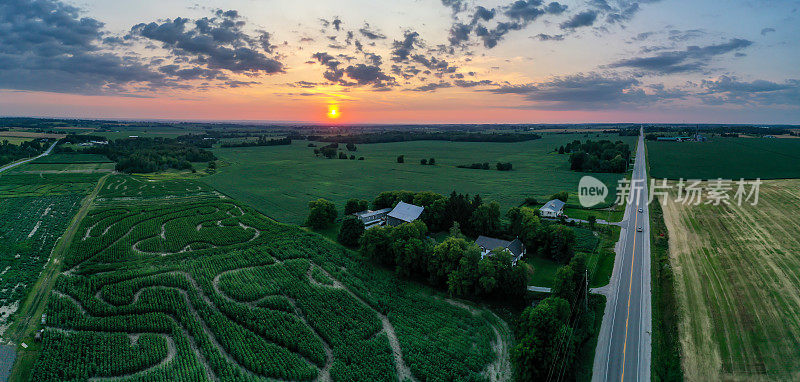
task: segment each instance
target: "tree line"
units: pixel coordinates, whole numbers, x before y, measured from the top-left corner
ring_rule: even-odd
[[[556,149],[559,154],[571,154],[569,158],[570,166],[572,171],[589,172],[624,173],[627,169],[627,165],[630,160],[631,154],[631,150],[629,145],[621,141],[612,142],[608,140],[604,140],[596,141],[588,140],[584,143],[578,140],[576,140],[560,147]]]
[[[277,146],[280,145],[292,145],[292,139],[287,137],[283,138],[271,139],[267,139],[268,136],[262,135],[257,137],[257,141],[247,141],[224,143],[220,146],[224,148],[247,147]]]
[[[390,131],[357,133],[345,135],[307,135],[308,140],[327,142],[344,142],[358,144],[383,143],[432,140],[437,141],[470,142],[520,142],[541,139],[540,135],[529,133],[494,133],[492,134],[456,131],[441,131],[437,132],[421,131]]]
[[[12,144],[7,140],[3,140],[0,144],[0,165],[2,165],[26,158],[37,156],[46,150],[49,145],[46,143],[42,143],[36,140],[22,142],[18,145]]]
[[[151,173],[169,169],[184,170],[194,170],[191,162],[209,162],[217,159],[214,154],[206,149],[211,147],[211,142],[196,136],[188,135],[175,138],[165,138],[161,137],[153,138],[141,137],[112,140],[106,145],[88,147],[82,152],[104,155],[116,163],[115,170],[120,172],[131,173]],[[69,135],[64,142],[74,142],[80,139]]]
[[[457,168],[471,169],[475,169],[488,170],[492,168],[488,162],[483,163],[473,163],[470,165],[458,165]],[[508,162],[504,163],[503,162],[499,162],[494,166],[496,170],[501,171],[512,171],[513,167],[512,163]]]

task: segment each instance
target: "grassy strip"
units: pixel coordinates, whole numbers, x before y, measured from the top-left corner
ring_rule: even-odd
[[[660,203],[651,203],[650,208],[651,221],[650,225],[651,243],[652,303],[652,355],[651,376],[653,381],[680,381],[684,379],[681,363],[681,355],[678,328],[678,306],[675,294],[674,278],[669,258],[668,232],[664,220],[663,211]]]
[[[13,382],[29,380],[33,365],[38,356],[41,346],[33,340],[33,335],[41,324],[40,319],[47,305],[48,299],[60,272],[66,250],[73,239],[81,222],[86,215],[93,201],[99,192],[108,175],[100,179],[91,194],[82,201],[80,209],[71,222],[69,226],[54,248],[50,260],[47,264],[39,279],[33,287],[30,293],[17,313],[17,320],[6,332],[6,337],[15,343],[24,342],[30,346],[26,349],[19,346],[17,350],[17,358],[8,381]]]
[[[586,340],[576,354],[576,359],[574,364],[576,381],[591,381],[593,373],[593,366],[599,333],[602,322],[606,301],[606,297],[602,295],[589,295],[589,302],[590,312],[593,318],[590,323],[592,327],[587,329],[592,333],[591,337]]]

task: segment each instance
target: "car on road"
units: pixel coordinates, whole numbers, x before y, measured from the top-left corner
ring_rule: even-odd
[[[639,213],[643,213],[643,208],[639,208],[638,211]]]
[[[643,232],[643,229],[640,225],[637,229],[637,232]]]

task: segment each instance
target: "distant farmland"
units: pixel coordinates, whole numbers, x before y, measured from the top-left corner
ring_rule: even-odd
[[[800,139],[736,138],[713,138],[706,142],[647,142],[651,176],[657,178],[680,179],[711,179],[722,178],[727,179],[754,178],[769,179],[800,178]]]
[[[504,209],[521,204],[526,197],[535,197],[541,201],[557,191],[568,191],[572,194],[570,203],[577,203],[577,184],[584,174],[569,170],[568,156],[552,152],[559,146],[575,140],[621,140],[632,145],[637,137],[621,137],[611,134],[568,134],[546,134],[539,140],[517,143],[483,143],[428,141],[357,145],[357,152],[344,152],[358,157],[365,156],[365,161],[316,158],[307,141],[296,141],[290,146],[217,149],[213,152],[231,167],[222,167],[217,174],[203,179],[213,186],[238,200],[247,202],[271,217],[284,222],[302,223],[307,212],[307,202],[319,198],[325,198],[333,201],[341,208],[348,198],[363,198],[371,201],[378,193],[389,190],[430,191],[447,194],[455,190],[461,193],[480,194],[484,199],[498,201]],[[591,174],[605,182],[613,189],[622,174]],[[492,170],[460,169],[455,166],[489,161]],[[497,171],[493,168],[497,162],[512,162],[513,171]],[[436,166],[420,166],[420,159],[436,158]],[[395,159],[400,155],[405,155],[405,163],[399,164]]]
[[[758,206],[687,206],[672,202],[664,206],[664,216],[669,232],[670,261],[674,270],[677,301],[680,307],[679,333],[686,379],[694,381],[721,380],[800,380],[800,236],[796,233],[800,222],[800,180],[771,180],[762,185]]]

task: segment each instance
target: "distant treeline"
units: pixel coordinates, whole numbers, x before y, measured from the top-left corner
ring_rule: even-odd
[[[765,126],[743,125],[709,125],[689,126],[685,125],[677,126],[671,126],[654,126],[646,127],[645,130],[651,132],[669,132],[676,133],[683,136],[690,136],[698,132],[706,134],[728,134],[732,133],[748,135],[754,135],[758,136],[765,135],[778,135],[791,134],[791,130],[782,126]]]
[[[245,147],[270,146],[288,145],[292,144],[292,138],[268,139],[263,135],[258,137],[257,141],[244,141],[236,143],[224,143],[220,146],[224,148]]]
[[[382,143],[429,140],[434,141],[473,142],[520,142],[541,139],[540,135],[529,133],[498,133],[492,134],[480,133],[456,132],[396,131],[386,131],[377,133],[367,133],[343,135],[309,135],[307,138],[312,141],[337,142],[361,144]]]
[[[0,165],[2,165],[13,162],[17,160],[36,156],[42,153],[50,145],[47,143],[42,143],[37,140],[27,141],[17,145],[9,143],[7,139],[0,141]]]
[[[492,168],[487,161],[483,163],[474,163],[470,165],[459,165],[456,167],[467,169],[475,169],[488,170]],[[513,167],[512,163],[508,162],[506,163],[498,162],[495,166],[496,170],[501,171],[512,171]]]
[[[576,140],[564,146],[560,146],[557,150],[559,154],[571,154],[569,159],[571,170],[585,172],[599,172],[622,173],[627,170],[627,164],[630,160],[631,150],[629,145],[621,141],[612,142],[608,140],[593,141],[589,140],[584,143],[578,140]]]
[[[116,171],[131,173],[150,173],[169,169],[186,170],[193,170],[192,162],[209,162],[217,159],[214,154],[205,148],[210,148],[211,142],[192,135],[188,135],[175,138],[132,138],[112,140],[107,145],[91,146],[81,152],[104,155],[116,163]],[[85,136],[71,135],[64,138],[64,142],[79,142]]]

